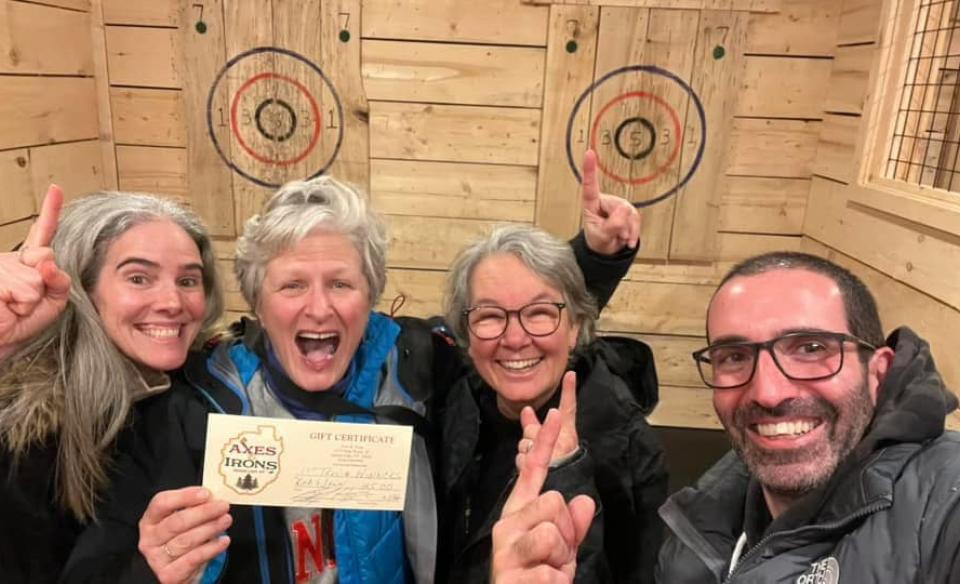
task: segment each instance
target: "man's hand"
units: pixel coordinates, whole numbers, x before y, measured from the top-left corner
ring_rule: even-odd
[[[632,203],[620,197],[604,194],[600,192],[596,152],[588,149],[584,155],[582,170],[582,223],[587,246],[596,253],[604,255],[612,255],[618,253],[625,247],[634,248],[638,245],[641,231],[641,222],[639,213]]]
[[[591,498],[581,495],[566,503],[561,494],[555,491],[540,494],[548,472],[550,458],[561,429],[560,413],[551,409],[538,433],[531,450],[526,454],[524,463],[514,487],[504,506],[500,520],[493,527],[492,538],[491,581],[495,584],[572,583],[575,575],[577,550],[586,534],[594,515],[595,503]]]
[[[37,220],[32,226],[19,252],[0,253],[0,359],[10,355],[25,342],[37,335],[53,323],[66,307],[69,297],[71,278],[56,265],[53,251],[50,246],[58,225],[60,211],[63,201],[63,193],[59,187],[51,185],[45,197]]]

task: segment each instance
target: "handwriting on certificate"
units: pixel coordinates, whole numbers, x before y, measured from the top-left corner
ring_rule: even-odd
[[[236,504],[372,510],[402,510],[405,498],[412,440],[412,428],[408,426],[310,421],[215,414],[209,414],[204,463],[203,484],[218,498]]]

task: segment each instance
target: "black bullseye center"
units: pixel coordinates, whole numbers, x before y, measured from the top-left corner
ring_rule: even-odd
[[[624,119],[616,128],[614,136],[614,145],[618,153],[626,159],[634,161],[641,160],[646,157],[654,150],[656,143],[656,130],[654,125],[647,118],[640,116]],[[637,144],[629,144],[630,148],[626,148],[622,142],[625,130],[634,124],[638,124],[643,127],[646,134],[646,140],[639,143],[648,145],[642,149],[635,152],[631,149]],[[632,137],[633,132],[629,133]]]
[[[277,98],[268,98],[259,104],[255,112],[255,118],[256,126],[261,135],[269,140],[277,142],[283,142],[290,138],[295,132],[297,127],[297,117],[295,111],[288,103],[281,99]],[[283,124],[270,123],[265,124],[263,119],[265,110],[272,105],[276,105],[284,110],[289,121],[286,125],[286,132],[281,132],[277,131]]]

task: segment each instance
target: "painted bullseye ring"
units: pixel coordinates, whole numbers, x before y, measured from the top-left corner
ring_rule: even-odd
[[[682,142],[682,124],[676,110],[660,97],[647,92],[630,92],[618,96],[606,104],[596,116],[591,132],[590,143],[592,149],[596,150],[597,139],[600,123],[606,113],[614,106],[621,102],[631,98],[646,99],[654,102],[666,110],[672,120],[675,139],[673,148],[667,161],[657,167],[653,173],[643,177],[632,179],[618,175],[606,167],[598,157],[598,168],[606,175],[613,179],[623,183],[634,185],[645,184],[654,180],[672,165],[679,155]],[[655,145],[655,141],[651,145],[651,149]],[[617,133],[622,129],[622,124]]]
[[[302,83],[290,77],[270,72],[266,72],[254,76],[244,83],[236,93],[231,103],[230,116],[231,129],[239,144],[251,157],[260,162],[282,166],[286,166],[300,162],[312,152],[320,136],[320,126],[321,114],[315,99]],[[314,123],[309,143],[299,154],[291,158],[285,159],[269,158],[260,154],[248,145],[239,129],[237,118],[239,104],[243,95],[254,83],[265,79],[278,79],[293,84],[307,100],[312,110]],[[257,125],[261,132],[259,115],[266,102],[257,108]],[[295,124],[295,115],[293,119]]]
[[[649,206],[664,200],[680,191],[690,180],[701,164],[706,146],[706,115],[702,102],[687,82],[668,70],[650,65],[629,65],[608,72],[594,81],[577,99],[571,112],[566,129],[566,152],[569,166],[577,181],[582,183],[582,175],[574,156],[573,139],[574,126],[581,108],[585,106],[589,108],[589,98],[603,84],[622,75],[631,74],[648,74],[664,78],[678,85],[689,97],[700,123],[699,144],[688,171],[682,177],[679,182],[666,191],[646,200],[632,203],[639,208]],[[670,115],[676,121],[680,116]],[[683,142],[677,138],[677,147]],[[678,131],[675,135],[680,136]]]

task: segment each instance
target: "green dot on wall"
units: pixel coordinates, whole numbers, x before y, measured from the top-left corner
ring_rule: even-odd
[[[195,25],[195,29],[199,34],[203,34],[207,31],[207,27],[206,23],[202,21],[198,21]]]
[[[713,58],[718,60],[723,58],[726,52],[724,46],[717,45],[713,50]]]
[[[569,53],[574,53],[578,50],[578,45],[576,41],[572,40],[571,40],[566,43],[566,51]]]
[[[341,30],[339,34],[339,39],[340,41],[345,43],[349,41],[351,36],[349,31],[347,30]]]

